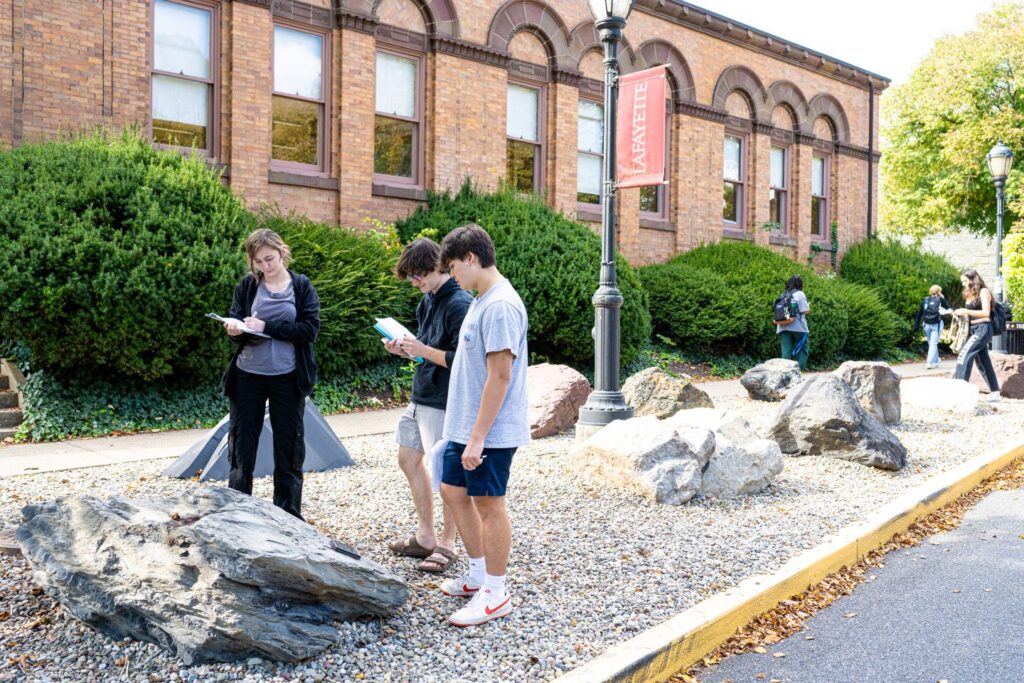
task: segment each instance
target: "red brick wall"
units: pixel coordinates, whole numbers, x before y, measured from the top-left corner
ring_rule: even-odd
[[[228,166],[229,182],[251,206],[270,202],[320,220],[364,228],[368,217],[391,221],[417,208],[419,201],[373,193],[373,133],[376,46],[372,22],[357,28],[337,28],[331,32],[329,177],[337,180],[338,190],[270,182],[272,13],[248,2],[221,0],[219,162]],[[150,0],[73,0],[62,5],[26,0],[23,8],[0,2],[0,60],[0,146],[44,138],[103,122],[118,126],[134,121],[145,124],[150,113]],[[489,51],[475,52],[493,63],[429,50],[425,52],[422,189],[457,188],[468,175],[484,188],[494,188],[505,173],[505,96],[508,72]],[[672,118],[668,230],[640,226],[638,190],[619,193],[619,245],[626,257],[637,263],[661,261],[692,247],[722,239],[722,120],[677,112]],[[808,100],[824,92],[839,101],[849,122],[850,144],[866,148],[868,137],[868,94],[865,88],[827,73],[812,61],[803,67],[638,9],[632,13],[625,35],[633,52],[648,40],[661,39],[677,48],[689,65],[697,103],[711,106],[718,77],[731,65],[745,65],[767,89],[775,81],[790,81]],[[546,189],[551,205],[572,215],[576,210],[577,86],[551,80],[547,86]],[[865,237],[867,205],[867,161],[856,156],[833,154],[831,212],[838,224],[841,250]],[[770,235],[759,227],[768,220],[769,134],[753,131],[748,135],[746,221],[750,240],[767,246]],[[795,246],[771,246],[801,261],[810,254],[810,146],[793,142],[790,217]],[[471,46],[487,46],[489,28],[502,0],[453,0],[459,21],[458,40]],[[590,19],[584,0],[551,0],[546,6],[561,19],[564,45],[571,30]],[[388,0],[382,11],[393,21],[420,16],[412,0]],[[512,52],[530,62],[540,44],[518,38]],[[422,31],[425,22],[408,20],[403,28]],[[566,64],[564,55],[552,54],[552,63]],[[314,6],[330,7],[330,0],[315,0]]]

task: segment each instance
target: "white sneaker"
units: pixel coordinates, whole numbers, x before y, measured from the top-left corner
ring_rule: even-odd
[[[982,399],[986,402],[991,403],[996,403],[1001,401],[1001,394],[998,392],[992,392],[988,394]]]
[[[468,571],[461,576],[454,578],[449,578],[442,583],[440,589],[445,595],[452,597],[470,597],[477,593],[480,589],[482,584],[473,581]]]
[[[464,627],[482,624],[492,620],[509,615],[513,610],[510,595],[507,591],[500,595],[496,595],[486,588],[479,591],[467,605],[450,616],[448,621],[455,626]]]

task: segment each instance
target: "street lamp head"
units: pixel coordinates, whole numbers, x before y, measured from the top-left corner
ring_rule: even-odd
[[[632,0],[588,0],[589,8],[597,25],[608,20],[618,20],[624,25],[632,7]]]
[[[1005,182],[1012,166],[1013,154],[1009,147],[1000,140],[993,147],[986,157],[987,162],[993,181],[997,182]]]

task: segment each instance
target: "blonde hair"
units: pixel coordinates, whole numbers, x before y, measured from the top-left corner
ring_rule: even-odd
[[[929,291],[932,296],[940,295],[942,294],[942,290],[940,286],[936,284],[937,285],[932,285]]]
[[[287,268],[292,259],[290,248],[277,233],[269,229],[257,229],[247,237],[244,246],[248,259],[250,270],[257,279],[261,278],[261,274],[254,264],[254,260],[258,251],[265,247],[272,248],[280,254],[284,267]]]

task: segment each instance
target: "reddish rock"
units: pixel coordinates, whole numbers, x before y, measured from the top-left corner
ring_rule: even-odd
[[[1024,355],[1004,354],[991,354],[993,364],[1002,396],[1006,398],[1017,399],[1024,399]],[[970,382],[978,387],[984,392],[988,392],[989,388],[985,376],[976,362],[972,370]]]
[[[546,364],[529,366],[527,379],[529,403],[529,415],[532,439],[540,438],[566,431],[576,424],[580,409],[585,403],[591,391],[589,381],[580,373],[569,366]]]

